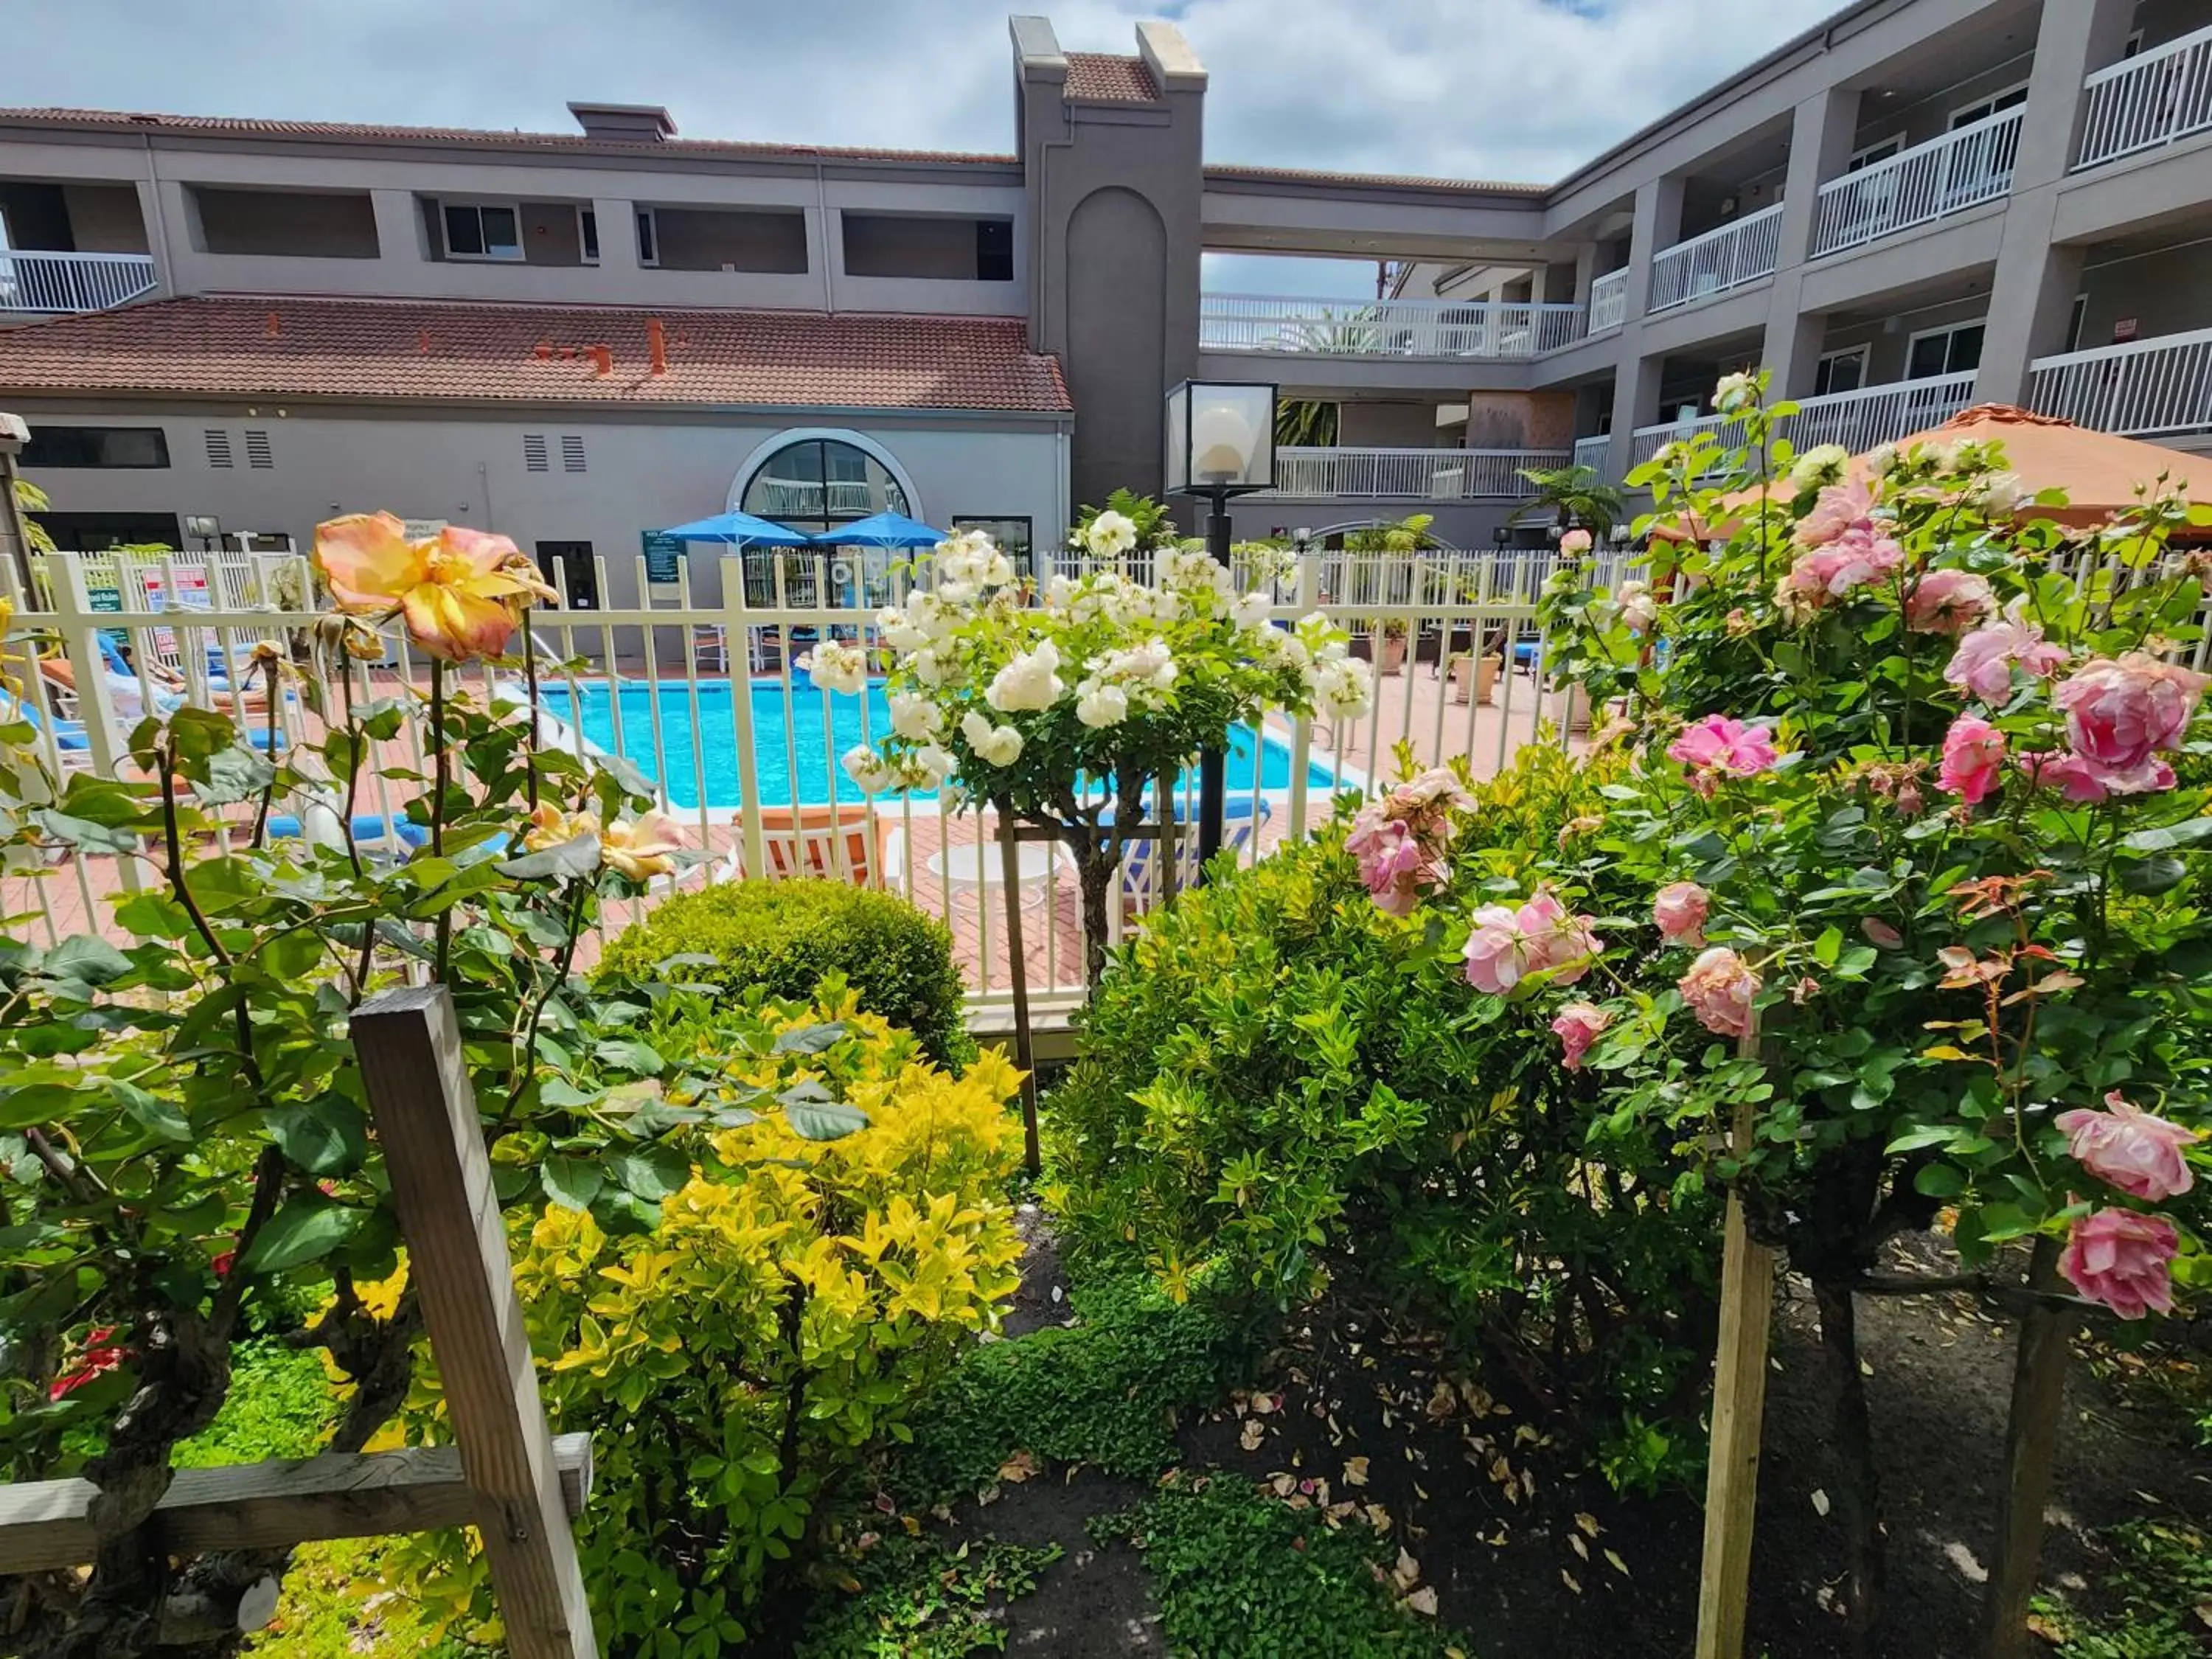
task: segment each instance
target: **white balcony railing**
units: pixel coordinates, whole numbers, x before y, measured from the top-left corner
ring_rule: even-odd
[[[1587,335],[1593,336],[1620,327],[1626,319],[1627,272],[1625,268],[1595,277],[1589,289]]]
[[[1277,450],[1277,497],[1304,499],[1358,498],[1435,501],[1523,497],[1530,492],[1522,471],[1564,467],[1571,458],[1566,450],[1468,450],[1437,448],[1330,447],[1284,447]]]
[[[1844,250],[2002,196],[2009,191],[2025,107],[2016,106],[1823,185],[1817,205],[1811,252],[1815,257]]]
[[[2032,364],[2029,398],[2033,410],[2103,431],[2133,435],[2173,434],[2212,428],[2212,328],[2045,357]]]
[[[73,314],[105,310],[151,293],[156,286],[155,265],[150,254],[63,252],[0,249],[0,311],[50,315]]]
[[[2212,128],[2212,27],[2207,27],[2087,76],[2085,80],[2085,120],[2077,167],[2087,167]]]
[[[1972,397],[1974,374],[1969,372],[1866,387],[1798,400],[1798,411],[1782,421],[1777,436],[1786,437],[1799,453],[1825,443],[1837,443],[1856,454],[1936,426],[1967,406]],[[1636,429],[1631,454],[1635,465],[1650,460],[1665,443],[1721,427],[1722,416],[1711,416]]]
[[[1583,307],[1573,304],[1484,303],[1394,300],[1360,301],[1246,295],[1204,295],[1200,302],[1200,349],[1326,356],[1522,360],[1572,343],[1582,337]]]
[[[1778,264],[1781,203],[1738,219],[1660,251],[1652,260],[1649,311],[1655,313],[1771,276]]]
[[[1573,446],[1571,458],[1573,465],[1602,472],[1605,468],[1611,441],[1609,435],[1601,434],[1577,439]]]

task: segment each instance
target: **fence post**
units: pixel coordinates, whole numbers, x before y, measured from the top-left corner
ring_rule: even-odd
[[[1751,1237],[1741,1191],[1733,1186],[1727,1199],[1723,1279],[1695,1650],[1696,1659],[1740,1659],[1743,1651],[1773,1296],[1772,1250]],[[1749,1152],[1753,1139],[1753,1105],[1747,1099],[1737,1103],[1731,1127],[1730,1151],[1739,1159]],[[1746,1057],[1757,1052],[1756,1019],[1741,1041],[1737,1052]]]
[[[508,1647],[515,1659],[597,1659],[590,1613],[540,1399],[522,1310],[514,1290],[502,1220],[449,992],[437,985],[390,989],[366,1000],[352,1017],[352,1039],[387,1170],[410,1267],[467,1480],[483,1503],[483,1538]]]
[[[2070,1310],[2039,1301],[2021,1315],[2015,1370],[2008,1423],[1997,1546],[1984,1599],[1983,1634],[1984,1659],[2021,1659],[2038,1649],[2030,1639],[2026,1623],[2038,1574],[2075,1321]],[[2027,1279],[2031,1290],[2049,1292],[2063,1288],[2057,1266],[2060,1246],[2045,1236],[2036,1240]]]
[[[721,568],[725,662],[732,684],[732,714],[741,807],[739,819],[744,874],[757,880],[769,875],[758,786],[758,764],[750,692],[751,643],[742,548],[724,553]],[[787,673],[788,623],[778,624],[780,664]],[[832,825],[833,845],[842,835]]]

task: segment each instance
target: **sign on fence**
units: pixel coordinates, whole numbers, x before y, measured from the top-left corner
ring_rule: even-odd
[[[647,583],[677,585],[681,580],[680,569],[685,545],[683,538],[659,531],[641,532],[641,544]]]

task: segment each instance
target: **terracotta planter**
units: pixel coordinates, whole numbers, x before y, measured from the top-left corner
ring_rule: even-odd
[[[1379,638],[1378,665],[1380,673],[1387,676],[1400,674],[1403,669],[1407,650],[1407,641],[1404,634],[1384,635]]]
[[[1470,701],[1470,678],[1474,702],[1486,706],[1492,702],[1496,683],[1502,668],[1502,659],[1494,654],[1477,659],[1468,655],[1455,658],[1451,668],[1452,698],[1455,702],[1465,704]]]
[[[1591,726],[1591,712],[1588,696],[1578,687],[1564,687],[1553,695],[1549,713],[1553,721],[1568,736],[1587,735]]]

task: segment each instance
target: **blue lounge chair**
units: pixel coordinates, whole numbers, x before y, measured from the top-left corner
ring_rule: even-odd
[[[1223,851],[1241,854],[1272,816],[1272,805],[1263,798],[1255,802],[1250,794],[1231,794],[1224,803]],[[1156,897],[1154,884],[1158,844],[1156,839],[1133,842],[1124,854],[1121,869],[1121,890],[1125,901],[1141,904]],[[1198,846],[1197,803],[1176,793],[1176,879],[1177,891],[1195,883],[1200,872]],[[1101,821],[1110,825],[1113,814],[1109,807]],[[1152,805],[1152,792],[1146,792],[1146,806]]]

